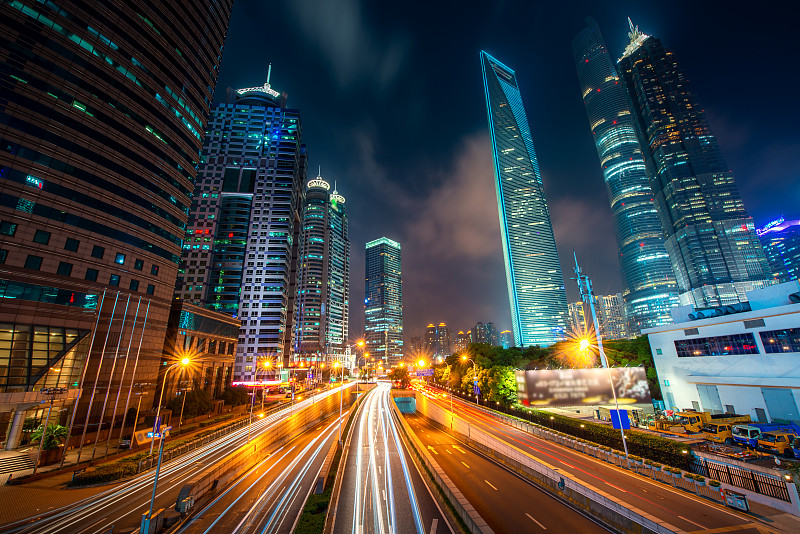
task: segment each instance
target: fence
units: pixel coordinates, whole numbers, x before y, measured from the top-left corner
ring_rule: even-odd
[[[782,478],[757,471],[730,465],[705,458],[693,457],[690,464],[690,470],[694,473],[728,484],[787,502],[792,502],[786,483]]]

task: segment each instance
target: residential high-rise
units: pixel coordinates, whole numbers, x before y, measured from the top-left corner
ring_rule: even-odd
[[[642,151],[637,138],[626,92],[596,22],[587,17],[587,27],[573,38],[572,47],[582,95],[601,165],[610,203],[624,287],[624,299],[627,307],[630,330],[637,333],[643,329],[671,323],[670,309],[678,305],[678,289],[664,241],[664,233],[655,208],[652,190],[647,177]]]
[[[366,350],[376,359],[380,358],[386,368],[396,365],[403,356],[403,315],[402,292],[401,247],[399,243],[385,237],[366,243],[365,268],[365,330]]]
[[[298,271],[294,351],[299,360],[306,362],[336,360],[343,362],[347,344],[349,311],[349,257],[348,220],[345,208],[345,198],[336,191],[330,192],[330,184],[320,176],[308,182],[302,216],[301,249]]]
[[[429,358],[444,358],[452,354],[453,350],[452,345],[453,341],[450,330],[445,323],[441,323],[436,327],[432,322],[426,329],[423,345],[424,351]]]
[[[505,330],[500,333],[500,341],[501,345],[505,350],[514,346],[513,331]]]
[[[602,335],[604,339],[624,339],[628,337],[626,307],[621,292],[613,295],[607,295],[597,296],[595,306]]]
[[[499,217],[513,332],[516,346],[549,345],[564,338],[567,325],[567,303],[565,289],[549,212],[528,123],[515,72],[482,50],[480,54],[492,148]]]
[[[42,387],[69,387],[68,398],[75,398],[81,385],[86,393],[98,386],[91,410],[92,420],[124,413],[131,383],[156,383],[191,195],[233,1],[188,0],[179,3],[132,0],[125,2],[90,2],[78,0],[43,2],[24,0],[0,3],[0,140],[0,378],[0,391],[14,408],[0,417],[0,435],[10,417],[15,423],[7,446],[12,447],[26,414],[38,418],[46,407]],[[75,419],[79,425],[87,416],[90,393],[82,395]],[[73,410],[60,411],[62,397],[57,397],[53,416],[66,425]],[[144,390],[143,409],[152,405],[153,387]],[[81,382],[81,371],[87,358],[85,381]],[[15,394],[26,402],[15,405]]]
[[[568,306],[569,312],[569,324],[571,332],[575,335],[583,334],[587,332],[587,325],[586,318],[588,314],[586,310],[586,307],[582,301],[570,302]]]
[[[658,212],[666,238],[666,246],[678,284],[680,304],[706,308],[746,301],[745,291],[771,284],[768,262],[755,232],[752,218],[748,216],[731,172],[723,157],[716,138],[710,130],[705,114],[690,91],[688,82],[673,52],[664,48],[660,40],[643,34],[631,22],[630,41],[618,63],[618,71],[627,91],[630,107]]]
[[[467,332],[459,331],[456,335],[454,339],[452,348],[454,353],[457,352],[462,352],[466,350],[471,342],[471,333]]]
[[[475,343],[482,343],[497,346],[499,342],[498,332],[493,322],[482,323],[484,322],[478,322],[473,329],[473,338]]]
[[[800,220],[786,220],[783,216],[778,219],[772,221],[756,231],[766,254],[769,263],[772,276],[775,280],[785,282],[800,278]]]
[[[268,81],[262,86],[228,91],[228,102],[215,105],[211,113],[188,224],[175,296],[241,318],[241,326],[233,378],[238,381],[254,380],[259,359],[279,360],[287,367],[292,338],[298,247],[306,179],[306,152],[302,143],[300,111],[286,108],[287,96],[273,89]]]

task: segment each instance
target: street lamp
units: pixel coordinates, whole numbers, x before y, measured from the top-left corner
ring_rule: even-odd
[[[153,511],[155,497],[156,495],[158,478],[163,454],[164,441],[160,421],[160,409],[164,390],[166,387],[166,382],[167,376],[170,370],[179,366],[187,366],[190,362],[190,358],[183,358],[180,363],[176,363],[167,368],[164,374],[164,380],[160,394],[155,423],[154,427],[153,440],[151,441],[150,454],[152,454],[152,450],[155,439],[158,436],[160,442],[157,465],[154,478],[153,489],[151,496],[149,511],[143,515],[140,526],[140,532],[144,533],[148,533],[150,529],[150,522]]]
[[[264,387],[262,384],[262,390],[261,401],[262,399],[261,408],[263,412],[264,406]],[[270,360],[266,360],[265,362],[264,360],[264,369],[270,369],[271,365],[271,361]]]
[[[341,433],[341,427],[343,404],[343,378],[344,366],[340,364],[337,360],[334,364],[335,368],[341,367],[341,377],[339,386],[340,392],[340,412],[338,434],[340,444],[342,440]]]

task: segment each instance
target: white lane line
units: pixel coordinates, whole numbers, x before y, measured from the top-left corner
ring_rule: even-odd
[[[707,530],[708,530],[708,527],[702,525],[688,519],[682,516],[678,515],[677,517],[695,525],[702,529]]]
[[[461,463],[467,468],[469,469],[470,468],[469,465],[468,465],[464,462],[462,461]]]
[[[452,455],[452,452],[450,450],[446,449],[445,450],[447,453]]]
[[[484,480],[486,484],[487,484],[491,487],[496,491],[497,491],[497,488],[491,484],[488,480]]]
[[[438,518],[434,518],[432,521],[430,532],[429,534],[436,534],[437,529],[438,525]]]
[[[465,451],[458,446],[457,445],[453,445],[453,448],[457,450],[462,453],[466,453],[466,451]]]
[[[533,521],[541,528],[546,531],[546,527],[528,513],[525,513],[526,516]]]

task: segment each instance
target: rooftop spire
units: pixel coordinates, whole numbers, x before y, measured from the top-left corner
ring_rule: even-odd
[[[629,26],[629,30],[628,36],[630,40],[623,53],[622,58],[629,56],[639,48],[649,36],[640,31],[637,25],[634,25],[630,17],[628,17]]]
[[[268,72],[266,81],[266,85],[269,85],[270,83],[271,71],[271,63],[269,63],[268,68]],[[629,20],[630,22],[630,19]]]

